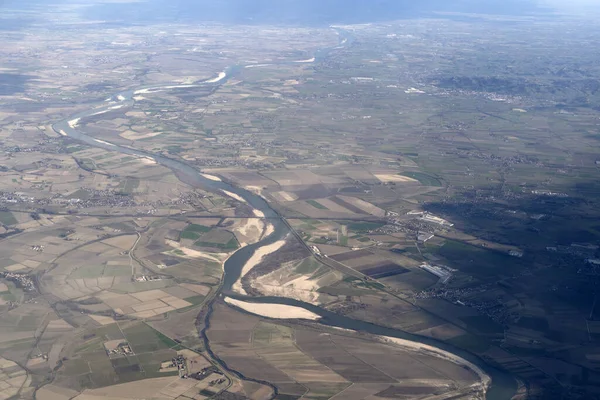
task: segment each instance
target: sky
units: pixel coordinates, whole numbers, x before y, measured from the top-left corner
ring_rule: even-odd
[[[600,10],[600,0],[88,0],[0,0],[0,19],[3,5],[7,7],[25,7],[29,5],[68,3],[88,4],[85,18],[118,22],[147,23],[154,21],[215,21],[235,23],[277,23],[308,24],[348,23],[374,22],[423,16],[436,11],[487,14],[520,15],[529,15],[546,11],[573,14],[589,13],[590,9]]]
[[[548,6],[557,10],[565,12],[579,12],[591,9],[600,9],[600,0],[538,0],[538,3],[543,6]]]

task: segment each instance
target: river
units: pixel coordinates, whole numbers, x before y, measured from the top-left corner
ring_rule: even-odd
[[[234,294],[230,289],[240,276],[243,267],[257,248],[273,243],[285,237],[290,232],[282,218],[269,204],[265,199],[247,190],[225,182],[209,179],[203,176],[200,171],[185,162],[131,147],[118,145],[94,138],[77,129],[78,123],[93,116],[133,105],[137,96],[154,92],[173,90],[210,85],[220,85],[245,66],[236,65],[226,69],[214,78],[188,85],[161,85],[145,86],[116,94],[96,108],[81,112],[53,125],[53,129],[59,134],[79,141],[91,146],[138,157],[151,158],[159,164],[172,170],[180,181],[189,185],[211,191],[228,191],[240,197],[253,208],[263,213],[274,226],[274,233],[256,243],[239,249],[225,262],[223,283],[220,290],[230,297],[251,302],[291,305],[304,308],[321,316],[317,323],[329,326],[408,340],[429,345],[451,353],[480,367],[491,379],[491,384],[486,394],[488,400],[502,400],[509,399],[516,393],[517,387],[516,380],[510,375],[485,363],[482,359],[466,351],[437,340],[412,334],[396,329],[381,326],[335,314],[317,306],[288,298],[270,297],[247,297]],[[314,55],[315,62],[325,59],[331,51],[353,44],[354,38],[348,32],[338,29],[339,42],[337,46],[318,50]],[[292,64],[293,61],[277,64]],[[313,60],[300,60],[305,63]]]

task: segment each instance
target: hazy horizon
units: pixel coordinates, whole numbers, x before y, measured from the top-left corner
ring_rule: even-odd
[[[439,0],[426,0],[417,2],[413,0],[380,0],[376,1],[354,0],[227,0],[218,2],[206,0],[143,0],[117,1],[107,0],[103,3],[84,6],[72,0],[33,0],[25,1],[5,0],[0,2],[0,7],[7,9],[15,9],[49,7],[56,5],[78,4],[80,17],[90,20],[101,20],[112,23],[179,22],[220,22],[227,23],[321,25],[336,23],[368,23],[437,15],[444,13],[490,14],[511,16],[552,15],[556,13],[574,13],[598,7],[590,0],[578,0],[571,2],[560,0],[457,0],[453,1]]]

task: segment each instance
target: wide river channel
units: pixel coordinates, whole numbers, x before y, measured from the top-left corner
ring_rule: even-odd
[[[247,297],[232,293],[232,286],[240,276],[243,267],[257,248],[279,241],[290,233],[283,219],[269,204],[265,199],[247,190],[222,181],[211,180],[203,176],[200,171],[183,161],[148,152],[131,147],[118,145],[94,138],[77,129],[78,124],[87,118],[118,109],[133,106],[136,95],[146,95],[156,92],[222,84],[243,66],[234,66],[225,70],[215,78],[188,85],[163,85],[147,86],[129,90],[114,95],[111,99],[87,111],[81,112],[53,125],[56,132],[91,146],[134,156],[151,158],[159,164],[172,170],[181,182],[210,191],[219,191],[223,190],[234,193],[242,198],[253,208],[260,211],[276,227],[272,234],[256,243],[242,248],[236,252],[224,263],[224,279],[221,292],[231,297],[250,302],[290,305],[303,308],[321,316],[317,323],[328,326],[347,329],[376,335],[394,337],[432,346],[451,353],[476,365],[491,377],[491,384],[485,397],[490,400],[509,400],[517,391],[517,382],[510,374],[491,366],[475,355],[456,347],[437,340],[412,334],[401,330],[385,327],[335,314],[318,306],[288,298],[272,297]],[[338,30],[340,42],[336,47],[322,49],[316,52],[314,59],[296,62],[314,62],[324,58],[333,50],[351,44],[355,39],[345,31]],[[291,62],[278,64],[294,64]]]

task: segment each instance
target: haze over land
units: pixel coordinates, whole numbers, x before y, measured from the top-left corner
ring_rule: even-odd
[[[326,1],[314,0],[225,0],[221,1],[199,0],[133,0],[131,1],[105,1],[80,7],[79,12],[87,19],[123,23],[190,22],[213,22],[255,24],[295,24],[316,26],[334,23],[371,23],[427,16],[441,12],[508,15],[519,16],[549,14],[558,11],[578,11],[599,8],[597,2],[590,0],[458,0],[451,1],[443,0],[381,0],[377,1],[353,0],[330,0]],[[34,9],[41,7],[78,4],[77,0],[28,0],[22,1],[4,0],[4,7]]]
[[[600,36],[595,2],[548,0],[464,1],[128,0],[0,1],[0,383],[0,399],[54,400],[213,399],[600,399],[600,317],[597,305],[600,276]]]

